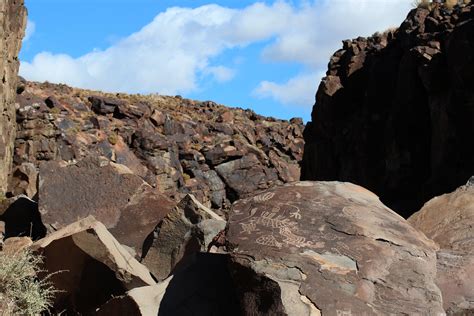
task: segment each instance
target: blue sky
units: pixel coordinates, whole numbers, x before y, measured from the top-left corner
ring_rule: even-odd
[[[194,99],[215,101],[226,105],[252,109],[260,114],[281,118],[302,117],[305,121],[309,120],[316,90],[331,54],[341,46],[341,40],[371,34],[400,24],[412,6],[412,0],[366,0],[236,1],[217,1],[213,2],[196,0],[176,1],[149,0],[25,0],[29,11],[28,28],[20,56],[21,62],[20,74],[30,80],[65,83],[73,86],[115,92],[177,94]]]

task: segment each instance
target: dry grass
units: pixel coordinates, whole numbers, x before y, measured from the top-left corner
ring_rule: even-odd
[[[46,310],[50,307],[56,291],[49,281],[49,276],[42,280],[37,280],[37,274],[41,272],[40,267],[43,257],[34,255],[28,250],[24,250],[12,254],[8,253],[0,252],[0,315],[4,316],[15,315],[38,315]]]

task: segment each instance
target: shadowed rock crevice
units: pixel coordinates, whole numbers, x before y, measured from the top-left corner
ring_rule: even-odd
[[[46,236],[47,229],[46,228],[42,221],[40,212],[39,212],[37,203],[25,197],[18,197],[0,216],[0,221],[5,222],[5,238],[21,236],[29,237],[33,240],[37,240]]]

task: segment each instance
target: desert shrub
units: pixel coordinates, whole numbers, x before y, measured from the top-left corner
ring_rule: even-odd
[[[56,291],[50,282],[48,277],[42,280],[38,280],[37,274],[41,272],[40,266],[42,262],[42,257],[33,254],[28,249],[14,253],[8,253],[0,252],[0,315],[4,316],[15,315],[37,315],[46,310],[50,307]]]

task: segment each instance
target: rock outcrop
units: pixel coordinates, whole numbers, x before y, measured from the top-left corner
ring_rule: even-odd
[[[441,294],[434,282],[436,274],[436,245],[394,212],[382,204],[376,195],[356,185],[337,182],[298,182],[294,184],[275,188],[250,198],[240,200],[233,205],[228,224],[227,240],[232,251],[233,264],[231,268],[243,314],[250,315],[262,314],[317,315],[345,315],[420,314],[437,315],[443,313]]]
[[[331,57],[326,75],[318,89],[311,122],[305,128],[305,151],[302,166],[302,180],[335,180],[352,182],[364,186],[379,195],[384,203],[405,217],[420,209],[424,202],[435,196],[452,191],[464,183],[474,172],[474,147],[472,137],[474,133],[474,4],[456,6],[451,12],[438,4],[432,4],[431,10],[421,8],[413,9],[399,28],[365,38],[343,41],[343,47]]]
[[[24,35],[24,31],[26,26],[26,10],[23,4],[23,0],[3,0],[0,4],[0,67],[2,80],[0,83],[0,198],[4,195],[7,190],[8,179],[11,169],[16,128],[15,115],[15,104],[17,80],[17,76],[19,65],[18,55],[21,45],[21,41]]]
[[[410,217],[408,221],[427,236],[437,242],[441,249],[437,254],[438,259],[437,284],[443,293],[443,304],[448,315],[469,315],[474,313],[474,199],[474,183],[469,183],[451,193],[436,197],[425,204],[421,210]]]
[[[79,161],[86,157],[104,157],[110,161],[127,166],[135,175],[139,176],[170,198],[179,201],[190,192],[207,207],[225,210],[237,199],[270,187],[288,182],[299,180],[300,170],[298,163],[302,158],[304,143],[302,138],[303,124],[301,119],[286,121],[260,116],[249,110],[225,107],[209,101],[201,102],[175,97],[152,95],[147,96],[103,93],[71,88],[65,85],[43,84],[24,82],[24,90],[17,96],[20,107],[17,112],[18,131],[15,146],[15,172],[9,192],[31,193],[30,181],[25,175],[25,163],[31,163],[38,167],[42,161],[56,160],[70,162]]]

